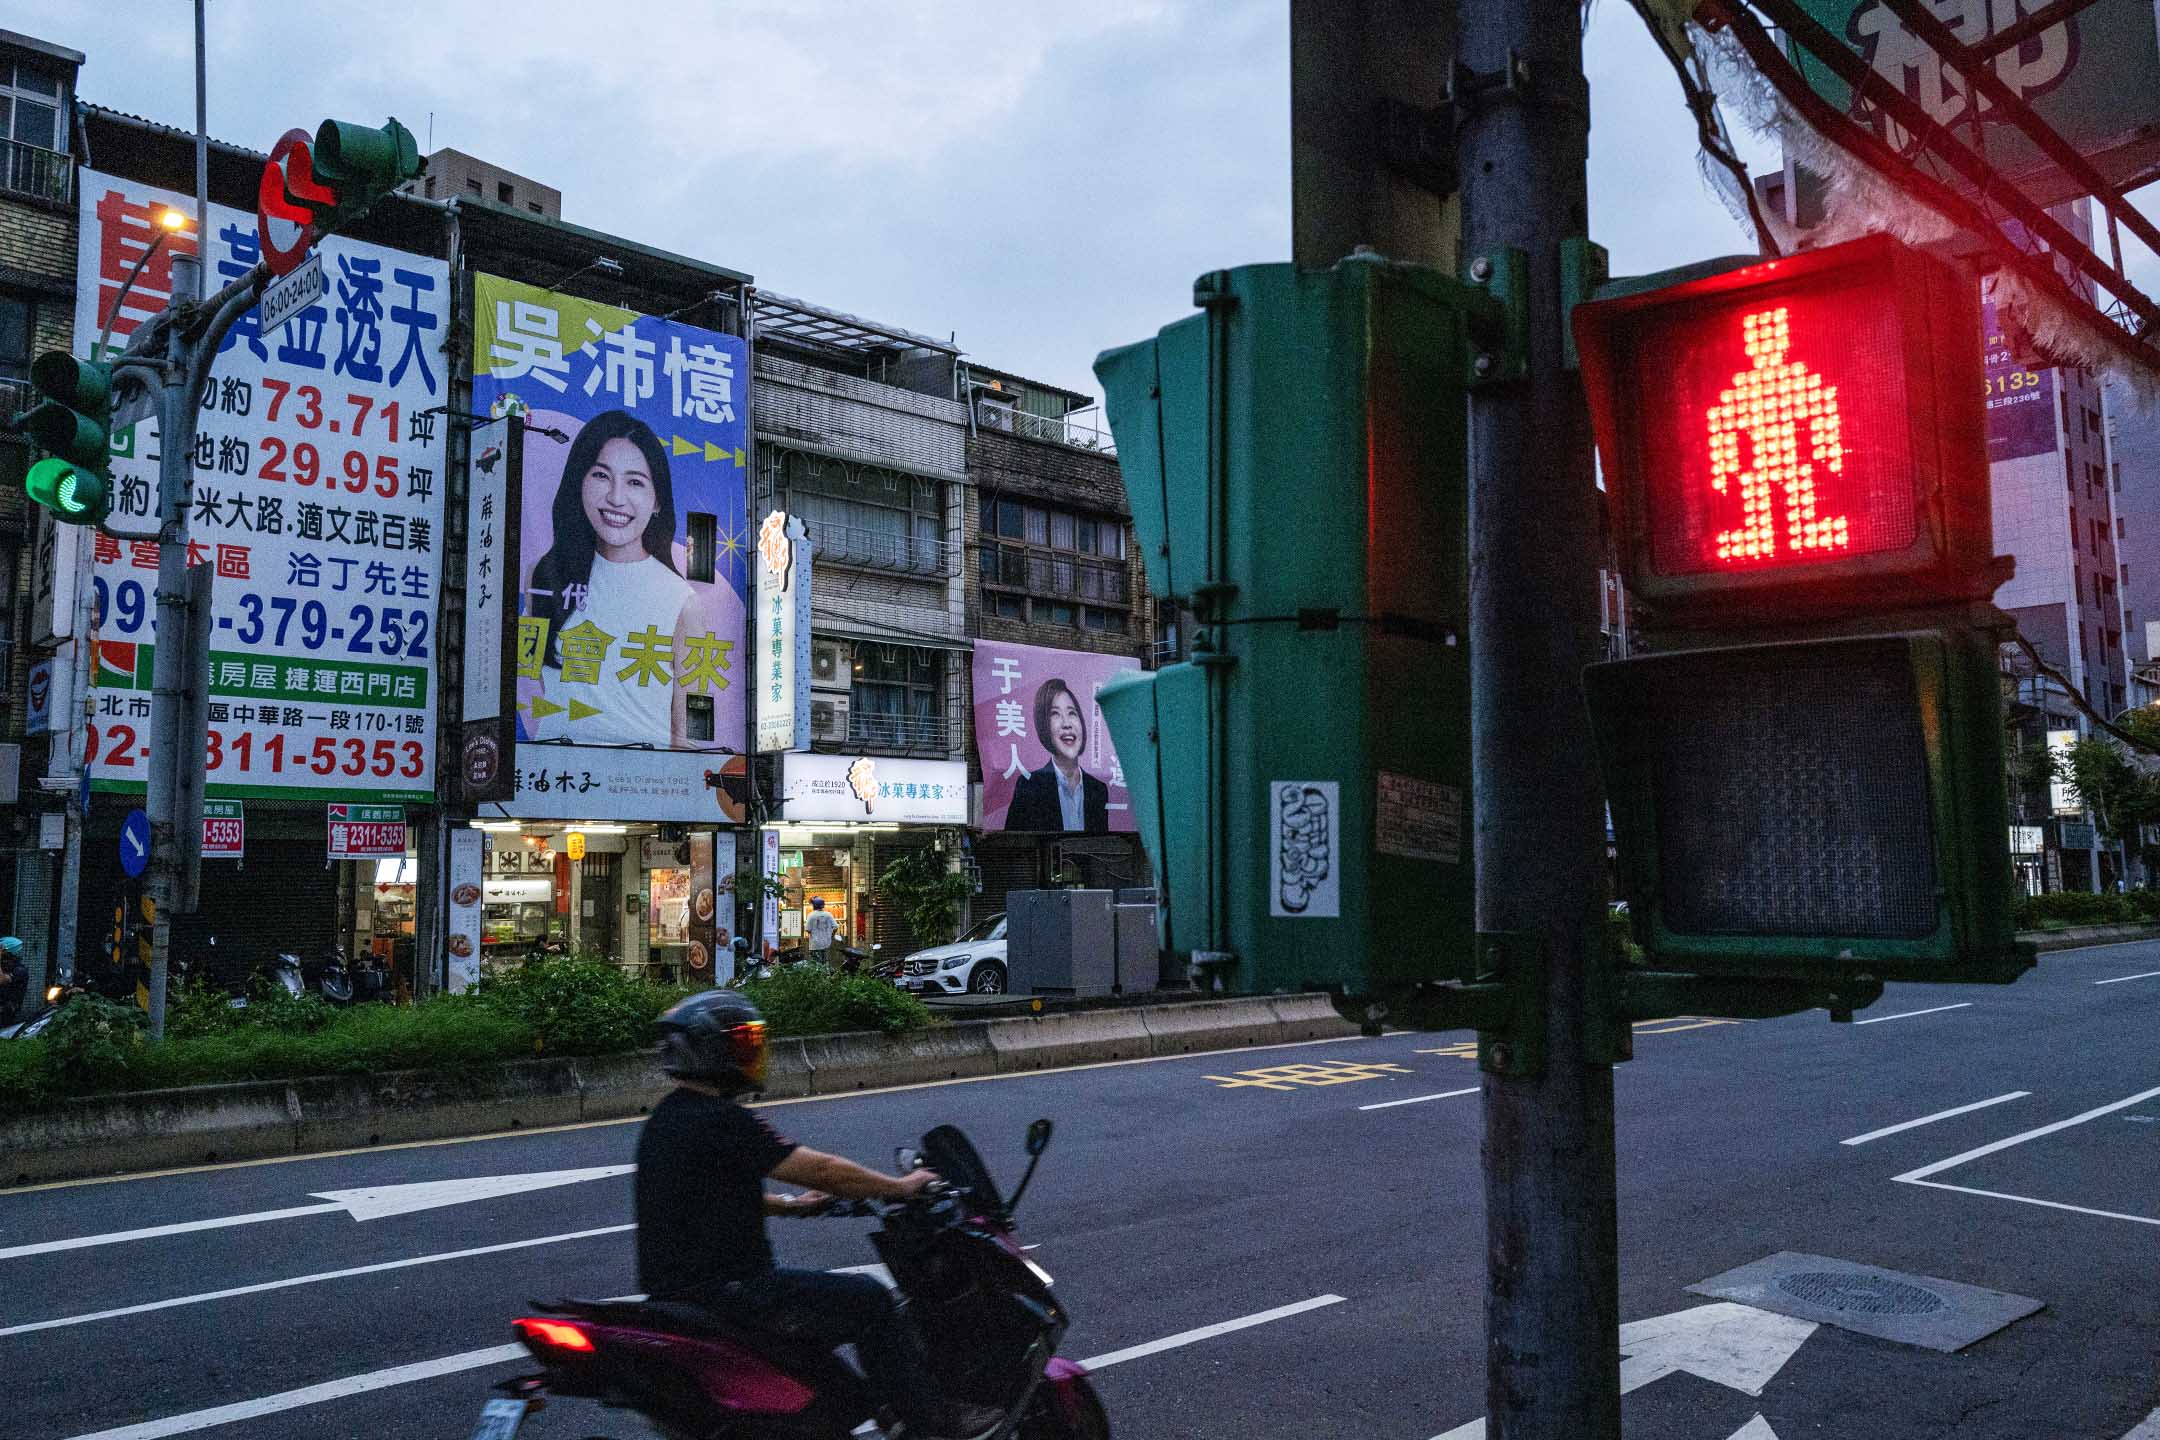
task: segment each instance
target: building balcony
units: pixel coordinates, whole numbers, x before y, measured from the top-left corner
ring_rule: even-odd
[[[0,140],[0,190],[63,205],[72,204],[74,197],[74,161],[70,155],[15,140]]]
[[[894,530],[871,529],[809,519],[807,526],[814,548],[813,564],[841,564],[928,577],[943,577],[959,567],[961,546],[941,539],[913,536]]]
[[[960,747],[958,718],[945,716],[918,716],[884,713],[866,713],[856,709],[848,717],[848,740],[851,746],[907,752],[932,752],[943,755]]]
[[[1059,416],[1034,414],[1009,405],[983,401],[976,406],[975,417],[978,430],[1013,434],[1022,438],[1057,444],[1114,458],[1117,450],[1112,433],[1100,423],[1099,413],[1092,410]]]
[[[1026,590],[1030,593],[1114,606],[1129,605],[1130,578],[1124,560],[1091,559],[985,539],[981,548],[981,579],[986,583]]]

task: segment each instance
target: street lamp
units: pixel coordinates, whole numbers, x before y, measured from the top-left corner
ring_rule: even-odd
[[[164,206],[157,216],[159,232],[132,267],[120,292],[113,300],[92,355],[93,361],[105,352],[114,322],[123,303],[143,269],[170,236],[180,234],[187,228],[189,221],[185,213],[172,206]]]

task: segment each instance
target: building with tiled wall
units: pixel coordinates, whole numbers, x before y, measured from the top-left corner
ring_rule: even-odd
[[[76,296],[76,166],[73,102],[82,53],[45,41],[0,29],[0,159],[0,418],[27,408],[29,361],[42,350],[72,350]],[[48,733],[28,733],[29,675],[40,628],[32,605],[40,550],[39,517],[22,488],[31,453],[20,436],[0,432],[0,815],[0,847],[9,859],[0,869],[0,931],[23,937],[34,983],[41,983],[48,960],[48,926],[59,852],[42,849],[36,806],[26,803],[47,767]]]
[[[2160,397],[2144,403],[2128,384],[2111,375],[2104,386],[2109,455],[2109,481],[2115,509],[2118,574],[2124,609],[2124,642],[2133,675],[2132,703],[2142,705],[2160,700]]]

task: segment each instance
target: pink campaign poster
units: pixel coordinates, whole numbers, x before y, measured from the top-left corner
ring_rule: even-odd
[[[1123,774],[1095,695],[1110,680],[1141,668],[1137,659],[978,639],[975,645],[973,667],[975,730],[984,783],[982,826],[986,831],[1111,833],[1136,830]]]

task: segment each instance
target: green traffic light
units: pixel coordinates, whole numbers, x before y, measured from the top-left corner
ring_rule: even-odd
[[[417,142],[411,131],[392,118],[380,128],[326,119],[318,128],[311,158],[315,176],[338,189],[341,203],[364,203],[421,174],[424,167],[418,153]]]
[[[58,519],[68,523],[98,524],[110,513],[110,492],[105,477],[58,457],[47,457],[31,466],[25,478],[25,490],[32,501],[53,512]]]
[[[33,385],[40,392],[68,406],[101,419],[109,415],[111,403],[112,367],[104,363],[82,360],[64,351],[47,351],[33,361],[30,372]]]

